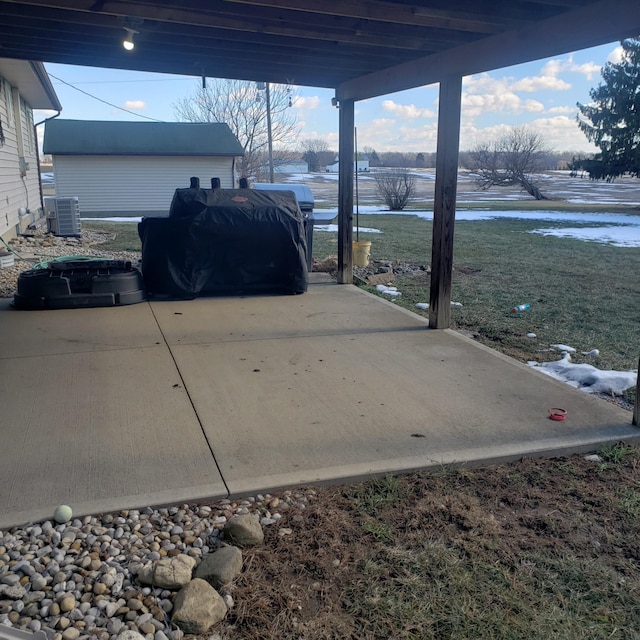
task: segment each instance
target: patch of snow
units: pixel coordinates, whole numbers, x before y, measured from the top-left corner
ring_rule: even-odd
[[[526,334],[526,337],[531,338],[535,338],[538,336],[535,333],[531,332]]]
[[[402,295],[397,289],[396,287],[383,285],[381,284],[376,285],[376,290],[384,295],[388,295],[392,297],[398,297]]]
[[[640,226],[622,225],[620,226],[584,227],[553,228],[539,229],[530,231],[530,233],[563,238],[572,238],[586,241],[610,244],[619,247],[640,247]]]
[[[89,222],[94,221],[120,222],[132,222],[139,223],[142,219],[142,217],[103,217],[97,218],[91,217],[87,218],[81,217],[81,221]]]
[[[554,344],[550,345],[550,347],[558,351],[569,353],[575,353],[576,349],[570,346],[569,346],[562,344]]]
[[[321,231],[334,233],[338,233],[338,225],[334,224],[330,224],[326,225],[314,225],[314,231]],[[359,233],[383,233],[380,230],[371,228],[361,227],[359,229]],[[356,228],[354,227],[353,231],[356,232]]]
[[[598,349],[593,349],[589,351],[581,351],[582,355],[587,355],[598,356],[600,353]]]
[[[428,310],[429,308],[429,303],[416,303],[416,308],[423,310]],[[459,302],[453,302],[453,301],[450,303],[451,307],[463,307],[463,304]]]
[[[636,385],[637,379],[637,371],[624,371],[602,370],[588,364],[575,364],[571,362],[570,354],[566,353],[560,361],[540,363],[531,360],[528,365],[554,378],[586,392],[593,393],[606,393],[620,396],[628,389]]]

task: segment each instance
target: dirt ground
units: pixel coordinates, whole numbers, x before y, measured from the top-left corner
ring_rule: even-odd
[[[533,459],[483,468],[443,469],[439,472],[384,478],[360,485],[319,488],[305,511],[285,514],[278,524],[267,527],[264,547],[245,550],[244,570],[234,586],[235,606],[217,632],[224,639],[309,639],[430,638],[640,638],[640,450],[622,444],[600,451],[600,460],[587,460],[584,455],[549,460]]]

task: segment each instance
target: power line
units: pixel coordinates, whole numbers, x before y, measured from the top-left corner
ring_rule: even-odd
[[[139,84],[139,83],[162,82],[176,82],[189,81],[191,82],[200,80],[199,78],[191,77],[185,77],[183,78],[155,79],[145,79],[137,80],[139,79],[125,80],[112,80],[90,81],[82,81],[75,83],[79,85],[94,84],[108,84],[131,83]],[[51,74],[49,73],[49,76],[56,77]]]
[[[139,117],[156,122],[165,122],[160,120],[141,114],[126,109],[102,99],[83,90],[65,81],[50,73],[47,74],[56,80],[85,95],[109,106],[138,117]]]

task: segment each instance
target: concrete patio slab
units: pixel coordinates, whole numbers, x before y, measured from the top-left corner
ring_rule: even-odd
[[[177,345],[219,342],[235,342],[247,340],[284,339],[317,336],[327,336],[425,328],[424,320],[415,314],[403,313],[399,308],[373,296],[365,296],[354,298],[354,293],[361,292],[356,287],[337,286],[334,282],[321,279],[322,274],[312,274],[318,283],[311,286],[306,294],[297,296],[267,296],[236,298],[198,299],[191,301],[158,302],[151,305],[169,345]]]
[[[216,458],[232,495],[274,488],[434,466],[444,463],[482,461],[592,449],[600,444],[640,435],[631,424],[631,414],[610,403],[586,395],[450,331],[429,331],[424,319],[352,287],[337,287],[339,296],[333,299],[335,289],[319,288],[303,303],[283,304],[282,299],[262,299],[262,317],[244,299],[217,300],[216,312],[185,314],[179,319],[189,326],[185,333],[166,331],[169,340],[186,341],[190,335],[211,336],[208,343],[174,345],[173,352],[209,440],[215,443]],[[341,317],[365,318],[360,326],[345,324],[343,335],[331,334],[325,317]],[[564,407],[568,412],[567,422],[549,421],[549,407]],[[276,338],[288,325],[292,327],[296,337]],[[280,304],[279,314],[269,307]],[[376,313],[369,313],[374,302]]]
[[[0,358],[4,358],[60,354],[151,346],[163,343],[163,338],[148,304],[141,304],[122,307],[83,309],[24,311],[15,310],[10,307],[11,299],[0,299]]]
[[[451,331],[429,331],[425,319],[351,286],[315,280],[303,296],[265,296],[144,303],[130,307],[60,311],[20,312],[9,309],[7,300],[0,301],[0,528],[50,517],[57,504],[70,503],[77,515],[153,505],[186,502],[253,493],[303,483],[328,482],[456,462],[480,463],[518,457],[592,450],[604,443],[638,439],[640,431],[631,425],[631,413],[575,390]],[[548,408],[557,405],[569,411],[566,423],[548,420]]]
[[[227,490],[169,351],[163,346],[158,346],[47,355],[0,357],[0,429],[2,436],[0,451],[1,486],[0,499],[0,528],[51,517],[56,506],[69,503],[77,515],[152,504],[183,502],[200,497],[227,496]],[[78,309],[76,322],[72,322],[68,334],[72,336],[72,328],[92,315]],[[0,325],[4,331],[4,314],[0,313]]]

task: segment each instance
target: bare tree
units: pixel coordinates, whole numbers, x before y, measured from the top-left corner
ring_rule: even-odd
[[[533,180],[531,175],[540,172],[548,160],[549,153],[542,135],[524,126],[513,128],[500,138],[491,144],[479,145],[469,153],[469,163],[471,171],[475,174],[476,183],[479,188],[485,190],[495,186],[509,186],[518,185],[537,200],[547,199]]]
[[[376,184],[378,194],[392,211],[400,211],[404,209],[411,198],[415,196],[416,186],[416,178],[407,168],[399,168],[397,169],[389,169],[382,171],[377,171],[373,174]]]
[[[173,105],[175,114],[181,121],[196,122],[222,122],[227,123],[244,149],[245,154],[239,164],[241,173],[244,177],[260,178],[264,171],[262,152],[267,149],[268,143],[267,111],[264,94],[255,83],[239,80],[215,79],[207,82],[206,88],[199,87],[193,94],[180,100]],[[272,143],[289,146],[294,144],[298,133],[296,111],[289,108],[295,99],[289,86],[270,84],[270,108],[272,127]]]
[[[303,153],[302,157],[309,164],[309,171],[314,172],[320,171],[322,167],[333,161],[336,152],[330,150],[327,142],[321,139],[306,139],[301,142]]]

